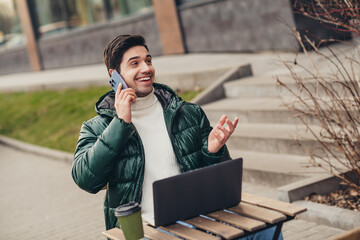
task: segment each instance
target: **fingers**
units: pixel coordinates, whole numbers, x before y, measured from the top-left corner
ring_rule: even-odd
[[[122,83],[119,83],[117,90],[115,95],[118,96],[119,96],[121,91],[122,91]]]
[[[222,115],[222,116],[219,121],[218,124],[218,125],[223,126],[227,119],[227,116],[226,115]]]
[[[231,135],[234,131],[237,125],[239,120],[238,117],[235,118],[233,122],[232,122],[228,119],[226,115],[223,115],[220,119],[218,123],[210,133],[208,139],[208,148],[209,152],[214,153],[218,151],[227,141]],[[225,122],[227,126],[224,126]]]
[[[115,101],[114,105],[117,115],[117,117],[124,120],[125,122],[130,123],[131,121],[131,103],[134,103],[137,96],[135,90],[131,88],[129,88],[121,90],[121,84],[119,84],[119,87],[115,95]]]
[[[225,143],[227,139],[226,134],[220,130],[216,129],[215,129],[213,133],[214,136],[218,141],[221,145],[225,144]]]
[[[221,142],[226,142],[227,140],[231,135],[234,131],[237,125],[239,120],[238,117],[235,118],[233,122],[232,122],[228,119],[226,115],[223,115],[220,119],[219,123],[215,126],[214,130],[214,136]],[[227,127],[224,126],[225,122],[227,125]]]
[[[228,126],[228,130],[232,133],[235,129],[237,125],[239,120],[237,116],[232,123],[227,117],[226,122],[226,123]]]
[[[239,121],[239,119],[237,116],[234,120],[233,125],[234,129],[235,129]]]
[[[127,102],[130,102],[135,103],[135,98],[136,100],[137,96],[135,92],[136,91],[123,91],[121,95],[120,93],[120,99],[122,99]]]
[[[219,136],[226,141],[230,136],[232,132],[231,132],[226,128],[222,126],[217,126],[216,129],[215,133],[218,133]]]
[[[234,131],[234,127],[232,122],[228,119],[226,119],[226,124],[228,125],[228,129],[231,133],[232,132]]]
[[[222,116],[219,121],[217,125],[216,126],[216,127],[220,126],[224,126],[225,122],[228,126],[227,130],[232,133],[235,129],[238,123],[239,119],[238,117],[235,117],[234,121],[232,123],[230,120],[226,115],[222,115]]]
[[[125,89],[121,90],[121,84],[119,84],[119,87],[116,93],[115,97],[115,101],[121,101],[132,102],[134,103],[137,96],[134,89],[130,88]]]

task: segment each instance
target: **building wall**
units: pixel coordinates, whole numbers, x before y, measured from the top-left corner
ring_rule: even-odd
[[[40,39],[39,43],[40,55],[42,56],[43,68],[48,69],[76,66],[80,65],[102,63],[103,61],[103,52],[107,43],[115,37],[121,34],[141,34],[146,38],[151,54],[155,56],[163,54],[155,19],[153,12],[139,16],[136,16],[123,19],[81,29],[74,30],[65,34]]]
[[[257,0],[219,0],[217,1],[202,1],[185,4],[179,8],[179,15],[183,28],[185,43],[188,52],[231,52],[235,51],[239,52],[273,50],[294,50],[298,49],[298,45],[296,44],[288,27],[281,23],[280,19],[293,26],[295,25],[293,17],[292,9],[288,0],[273,0],[269,1]]]
[[[307,31],[313,29],[316,34],[320,32],[315,27],[314,22],[298,17],[295,22],[291,4],[293,0],[199,0],[178,6],[178,13],[186,52],[190,53],[205,52],[244,52],[267,51],[297,51],[299,47],[287,25],[299,27],[305,25]],[[105,46],[111,39],[120,34],[142,34],[146,39],[152,55],[155,56],[163,54],[163,49],[157,24],[153,10],[146,13],[96,25],[81,29],[76,29],[60,35],[40,39],[38,44],[44,70],[49,69],[68,67],[89,64],[103,63],[103,50]],[[31,71],[25,47],[0,51],[0,75],[23,71]],[[330,30],[323,29],[328,36],[332,36]]]
[[[22,46],[24,47],[18,47],[4,50],[0,51],[0,75],[4,75],[14,73],[31,71],[28,55],[28,54],[26,46]]]

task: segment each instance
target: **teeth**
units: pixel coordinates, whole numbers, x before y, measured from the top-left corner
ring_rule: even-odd
[[[150,77],[145,78],[137,79],[140,81],[146,81],[150,80]]]

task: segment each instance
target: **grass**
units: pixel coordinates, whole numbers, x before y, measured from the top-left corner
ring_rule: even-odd
[[[105,86],[101,87],[89,87],[81,89],[68,89],[60,91],[40,91],[27,93],[23,92],[15,93],[0,93],[0,134],[6,136],[38,145],[68,152],[74,152],[79,132],[82,122],[96,116],[94,105],[101,95],[109,91],[109,87]],[[189,101],[200,92],[198,91],[191,91],[179,94],[184,100]]]

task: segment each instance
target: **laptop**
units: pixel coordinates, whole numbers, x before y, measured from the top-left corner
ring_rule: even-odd
[[[165,226],[174,223],[179,220],[184,220],[214,211],[219,210],[237,205],[241,200],[242,174],[242,168],[243,164],[242,157],[234,160],[230,160],[213,165],[191,171],[178,175],[153,182],[154,217],[154,222],[155,226]]]

